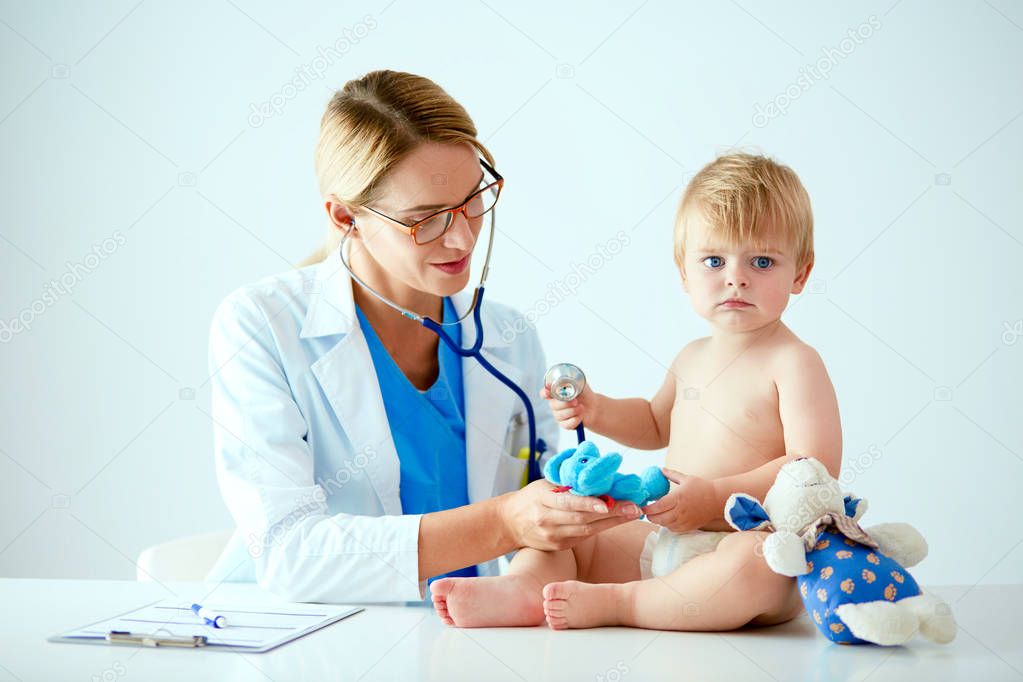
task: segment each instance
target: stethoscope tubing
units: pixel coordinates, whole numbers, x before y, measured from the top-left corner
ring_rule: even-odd
[[[354,273],[345,258],[344,252],[349,233],[343,234],[338,253],[342,264],[355,281],[374,296],[405,317],[417,321],[423,326],[432,331],[450,348],[461,357],[472,357],[489,373],[515,393],[522,402],[526,410],[529,435],[529,458],[527,464],[528,481],[532,482],[543,477],[539,465],[535,412],[531,401],[525,392],[484,357],[481,350],[484,338],[481,317],[481,309],[485,283],[493,247],[495,228],[496,210],[491,211],[490,229],[485,260],[480,282],[476,289],[472,303],[472,311],[476,337],[471,348],[463,348],[452,339],[443,329],[441,324],[428,317],[417,314],[401,307],[388,299],[366,283]],[[581,425],[577,432],[581,433]]]
[[[460,346],[447,334],[437,322],[428,317],[423,317],[422,325],[435,333],[453,351],[462,357],[472,357],[487,371],[516,394],[522,402],[527,412],[527,421],[529,433],[530,453],[527,466],[528,481],[532,482],[542,477],[537,454],[537,444],[535,412],[531,401],[525,392],[516,384],[486,359],[481,352],[483,333],[481,318],[481,309],[485,288],[481,285],[476,292],[476,303],[473,313],[473,318],[476,336],[473,346],[467,349]]]

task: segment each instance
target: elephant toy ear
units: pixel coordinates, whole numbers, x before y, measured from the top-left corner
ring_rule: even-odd
[[[844,497],[844,505],[846,515],[858,521],[867,510],[867,501],[861,498],[857,498],[850,494]]]
[[[621,463],[622,459],[620,455],[614,453],[586,461],[578,472],[576,479],[576,487],[579,492],[588,495],[599,495],[606,494],[611,488],[616,473]]]
[[[543,472],[545,478],[556,485],[562,485],[560,473],[561,467],[563,463],[575,454],[577,448],[569,448],[549,459],[545,464]]]
[[[751,496],[744,493],[733,493],[728,499],[725,506],[724,517],[729,524],[737,530],[767,530],[771,528],[770,519],[766,511],[760,502]]]

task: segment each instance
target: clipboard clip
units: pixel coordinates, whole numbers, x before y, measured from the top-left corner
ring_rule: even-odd
[[[153,634],[135,633],[112,630],[105,637],[107,642],[113,644],[121,644],[151,647],[183,647],[188,648],[203,647],[207,645],[207,636],[190,636],[186,637],[162,636]]]

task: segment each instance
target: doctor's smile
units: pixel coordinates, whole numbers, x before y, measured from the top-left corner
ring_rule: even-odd
[[[469,263],[471,254],[468,254],[456,260],[439,263],[433,263],[431,264],[448,274],[459,274],[465,270]]]

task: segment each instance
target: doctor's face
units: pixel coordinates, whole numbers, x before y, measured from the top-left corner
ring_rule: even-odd
[[[458,206],[479,189],[484,175],[475,150],[468,144],[424,143],[392,169],[381,186],[380,198],[367,208],[359,208],[354,211],[358,240],[353,246],[361,246],[367,259],[353,257],[353,263],[361,259],[377,281],[386,287],[401,289],[402,285],[416,291],[438,296],[449,296],[465,288],[469,280],[471,257],[486,216],[469,219],[462,213],[455,214],[446,232],[426,244],[416,244],[404,227],[379,214],[383,214],[409,226],[441,210]]]

